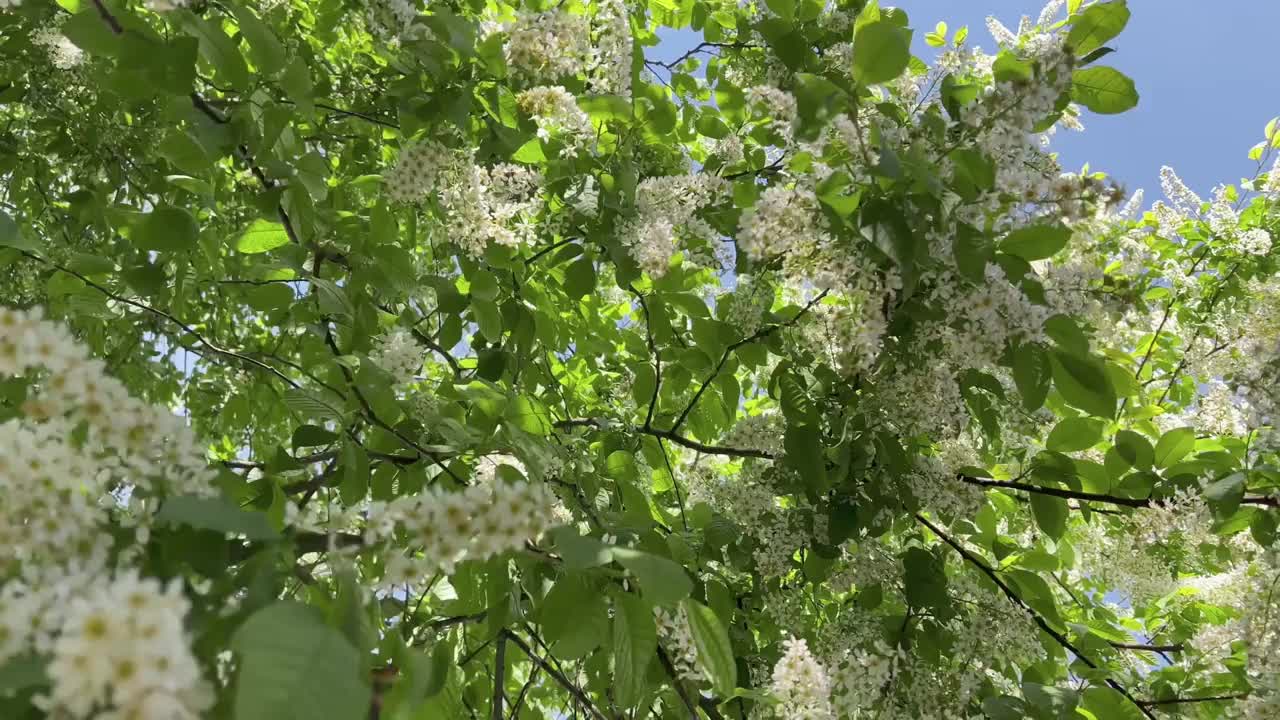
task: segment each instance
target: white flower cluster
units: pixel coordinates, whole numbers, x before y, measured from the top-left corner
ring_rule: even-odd
[[[811,190],[775,185],[764,191],[755,205],[745,211],[740,221],[740,229],[737,239],[739,249],[754,259],[765,260],[783,254],[807,255],[811,250],[827,245],[826,232],[817,198]]]
[[[767,412],[755,415],[745,415],[738,420],[722,439],[722,444],[731,447],[763,450],[776,455],[782,452],[785,423],[781,414],[774,412]]]
[[[98,548],[111,546],[111,539],[107,533],[108,507],[100,501],[107,491],[109,477],[97,459],[70,443],[74,427],[69,423],[57,421],[29,425],[17,419],[0,424],[0,497],[6,498],[0,506],[0,542],[14,560],[44,566],[56,566],[75,559],[92,557]],[[106,501],[113,505],[115,501],[108,497]]]
[[[790,720],[835,720],[830,701],[831,683],[826,670],[811,653],[805,639],[788,639],[783,642],[786,651],[773,670],[770,692],[781,702],[776,711],[780,717]]]
[[[1253,255],[1266,255],[1271,251],[1273,240],[1271,235],[1267,230],[1260,228],[1252,228],[1239,234],[1237,244],[1241,251]]]
[[[1243,435],[1246,431],[1245,414],[1242,408],[1243,400],[1238,398],[1230,386],[1223,382],[1216,380],[1211,382],[1208,390],[1199,397],[1195,413],[1195,422],[1197,429],[1212,435]]]
[[[146,5],[149,10],[160,13],[168,12],[188,7],[194,0],[147,0]]]
[[[1184,216],[1194,217],[1200,215],[1200,209],[1203,203],[1202,199],[1187,186],[1170,166],[1162,166],[1160,172],[1160,179],[1162,190],[1174,209]]]
[[[366,540],[370,543],[388,539],[399,532],[418,553],[413,557],[397,555],[387,561],[387,580],[392,584],[415,583],[437,572],[451,573],[458,562],[467,559],[484,559],[509,551],[521,549],[526,540],[533,539],[551,526],[554,497],[542,483],[518,482],[479,482],[457,493],[433,487],[416,495],[401,497],[387,504],[376,504],[370,509]]]
[[[551,81],[574,75],[586,66],[592,54],[590,21],[587,16],[556,9],[535,13],[522,13],[505,29],[507,36],[505,47],[506,61],[514,76],[529,82]]]
[[[212,688],[203,680],[183,624],[190,607],[177,579],[164,588],[157,580],[139,577],[133,570],[96,584],[91,591],[70,600],[59,636],[54,642],[47,671],[52,684],[47,696],[38,697],[35,702],[54,717],[153,720],[198,720],[213,704]]]
[[[521,92],[517,97],[517,105],[524,112],[532,116],[538,128],[537,136],[544,141],[560,137],[566,143],[561,152],[565,157],[575,157],[580,150],[587,148],[593,137],[594,133],[589,117],[577,104],[576,98],[561,86],[539,86]]]
[[[659,643],[668,652],[673,666],[680,679],[697,682],[701,680],[701,675],[698,669],[696,647],[694,643],[686,612],[682,606],[673,610],[662,607],[654,607],[654,616]]]
[[[872,651],[858,650],[850,653],[836,666],[832,703],[841,718],[880,717],[873,708],[884,706],[883,695],[895,676],[895,670],[900,661],[901,650],[896,652],[881,640],[877,640]]]
[[[654,278],[660,277],[666,273],[671,257],[677,249],[677,238],[681,237],[711,243],[719,237],[716,231],[704,220],[696,215],[699,211],[717,201],[727,189],[729,182],[717,177],[700,174],[649,177],[639,183],[636,192],[636,215],[623,224],[620,232],[623,243],[629,247],[633,256],[644,271]]]
[[[116,451],[121,471],[127,471],[135,485],[147,484],[149,478],[168,477],[171,486],[190,493],[204,489],[213,476],[197,439],[180,417],[165,409],[131,397],[123,384],[105,373],[105,362],[91,358],[62,325],[44,320],[41,309],[19,310],[0,308],[0,375],[18,375],[44,368],[46,375],[24,408],[29,419],[64,418],[88,424],[92,441]]]
[[[80,65],[84,60],[84,52],[61,32],[59,25],[41,27],[32,37],[32,43],[45,48],[54,67],[63,70],[70,70]]]
[[[370,355],[373,362],[393,376],[400,385],[413,383],[423,364],[425,349],[414,337],[410,331],[402,328],[397,328],[379,338],[374,352]]]
[[[412,25],[418,14],[417,6],[410,0],[368,0],[367,19],[371,32],[390,43],[412,35]]]
[[[953,521],[973,518],[986,502],[985,493],[981,487],[962,482],[957,477],[956,468],[951,468],[939,457],[918,455],[915,459],[915,469],[906,475],[905,479],[913,495],[921,505],[939,513],[944,517]]]
[[[1154,554],[1151,547],[1135,543],[1133,535],[1120,528],[1108,528],[1100,519],[1077,528],[1073,534],[1073,545],[1077,554],[1077,567],[1072,575],[1079,582],[1095,582],[1131,602],[1142,602],[1162,597],[1176,588],[1172,570],[1167,560]]]
[[[474,257],[482,256],[489,242],[512,246],[531,240],[535,233],[536,199],[541,188],[540,177],[533,169],[503,163],[488,169],[475,164],[467,152],[449,149],[434,141],[410,143],[402,149],[396,164],[383,178],[393,201],[410,203],[433,197],[446,213],[446,226],[450,239]]]
[[[793,125],[797,117],[797,104],[795,98],[790,93],[771,86],[762,85],[749,88],[745,93],[747,102],[758,111],[758,114],[768,120],[771,126],[778,129],[784,140],[790,140]]]
[[[772,308],[776,294],[776,289],[773,283],[762,277],[751,275],[739,275],[733,292],[720,296],[717,300],[717,307],[723,305],[725,309],[724,317],[725,321],[739,328],[744,335],[752,335],[762,326],[764,317]]]
[[[631,94],[632,48],[632,38],[628,8],[624,0],[599,0],[592,24],[592,40],[587,66],[589,87],[594,93],[616,95],[627,97]]]

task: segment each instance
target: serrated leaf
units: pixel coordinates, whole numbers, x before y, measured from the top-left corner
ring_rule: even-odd
[[[1069,514],[1069,509],[1065,499],[1033,492],[1028,495],[1033,514],[1037,524],[1045,533],[1056,540],[1062,537],[1065,531]]]
[[[1089,54],[1120,33],[1128,23],[1131,14],[1125,0],[1112,0],[1108,2],[1099,2],[1090,6],[1074,18],[1066,42],[1078,55],[1083,56]]]
[[[1136,106],[1139,100],[1139,95],[1132,80],[1119,71],[1108,66],[1094,66],[1074,71],[1072,75],[1071,95],[1073,100],[1099,114],[1114,114],[1126,111]]]
[[[854,39],[853,56],[853,75],[858,82],[867,85],[884,83],[896,78],[905,71],[910,60],[908,33],[892,22],[882,20],[868,23],[857,29]]]
[[[691,599],[686,599],[682,604],[688,619],[690,631],[697,651],[699,664],[706,674],[717,694],[724,695],[732,693],[737,684],[737,667],[731,644],[726,630],[713,610]]]
[[[282,224],[262,219],[257,219],[237,238],[234,248],[239,252],[247,254],[254,254],[266,252],[289,243],[289,237]]]
[[[222,497],[206,497],[183,495],[165,499],[155,519],[158,524],[183,525],[202,530],[210,530],[226,534],[241,535],[250,540],[274,540],[280,535],[271,525],[266,514],[259,511],[247,510]]]
[[[692,582],[681,565],[664,557],[628,548],[616,547],[612,549],[613,558],[636,577],[639,582],[642,593],[656,605],[673,605],[689,595],[693,587]]]
[[[12,217],[0,210],[0,247],[7,247],[35,252],[39,250],[39,246],[33,239],[26,237]]]
[[[322,616],[312,608],[292,601],[281,601],[256,612],[236,630],[231,639],[231,649],[240,657],[234,694],[234,715],[236,720],[310,720],[321,717],[331,720],[363,720],[368,714],[371,692],[360,654],[339,632],[325,623]]]
[[[1061,223],[1033,225],[1017,229],[1009,233],[998,245],[1000,251],[1016,256],[1028,261],[1032,261],[1051,257],[1066,246],[1071,236],[1071,230]]]
[[[1194,449],[1196,438],[1195,428],[1187,427],[1182,427],[1169,430],[1160,437],[1154,449],[1154,460],[1156,467],[1162,469],[1167,468],[1177,463]]]
[[[646,684],[646,673],[649,663],[655,656],[657,645],[656,627],[651,606],[635,595],[622,592],[614,597],[615,611],[613,622],[613,646],[614,674],[617,684],[618,701],[625,707],[633,707],[641,701]]]
[[[1061,420],[1050,432],[1045,445],[1047,449],[1058,452],[1071,452],[1085,450],[1100,442],[1106,425],[1105,421],[1090,418],[1072,417]]]
[[[1097,417],[1109,419],[1115,415],[1117,398],[1108,376],[1103,366],[1093,358],[1084,358],[1056,350],[1051,354],[1054,385],[1068,404]]]
[[[1016,386],[1023,400],[1023,406],[1028,411],[1035,411],[1043,405],[1051,385],[1052,378],[1050,361],[1043,348],[1037,344],[1023,344],[1013,351],[1013,375]]]

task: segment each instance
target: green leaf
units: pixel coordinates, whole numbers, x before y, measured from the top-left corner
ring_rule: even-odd
[[[370,466],[368,456],[364,449],[353,440],[343,445],[341,453],[342,475],[339,487],[340,496],[344,505],[351,506],[355,505],[364,499],[368,494],[370,483]]]
[[[685,599],[682,604],[687,616],[691,633],[697,652],[699,662],[718,695],[728,695],[737,687],[737,667],[731,644],[726,630],[713,610],[691,599]]]
[[[235,249],[241,253],[254,254],[266,252],[289,243],[289,237],[282,224],[262,219],[257,219],[240,235],[235,244]]]
[[[1052,377],[1049,357],[1039,344],[1024,344],[1013,350],[1013,375],[1016,386],[1023,400],[1023,406],[1029,412],[1037,410],[1043,405],[1049,391]]]
[[[1097,417],[1111,419],[1115,414],[1117,398],[1106,371],[1100,362],[1091,357],[1081,357],[1056,350],[1051,354],[1054,385],[1068,404]]]
[[[567,267],[565,271],[565,291],[569,298],[577,300],[593,292],[596,286],[597,278],[595,267],[592,259],[584,255]]]
[[[312,447],[328,445],[337,439],[338,435],[332,431],[315,425],[305,424],[296,428],[292,435],[291,446],[295,450],[301,447]]]
[[[982,702],[982,709],[985,716],[991,720],[1027,720],[1026,704],[1019,698],[1008,695],[986,697]]]
[[[60,25],[60,32],[77,46],[91,54],[105,56],[114,56],[119,52],[120,39],[103,20],[95,9],[88,8],[73,14]]]
[[[516,162],[528,164],[538,164],[546,161],[546,156],[542,146],[541,140],[535,137],[526,142],[516,150],[511,159]]]
[[[26,653],[10,657],[0,663],[0,698],[32,688],[42,686],[48,683],[46,668],[48,661],[45,657],[30,653]]]
[[[902,563],[904,567],[904,594],[908,603],[915,607],[941,609],[948,606],[947,583],[944,561],[938,555],[919,547],[910,547],[902,557]]]
[[[178,15],[185,30],[199,41],[200,55],[213,66],[221,78],[233,87],[239,89],[249,88],[250,78],[248,67],[235,44],[222,29],[220,20],[212,18],[201,18],[182,10]]]
[[[825,492],[831,487],[826,468],[826,462],[823,445],[816,429],[807,425],[788,423],[784,434],[784,462],[798,472],[804,485],[815,497]]]
[[[272,76],[284,68],[286,56],[284,47],[271,29],[250,10],[237,4],[231,4],[231,9],[243,34],[248,41],[253,58],[256,71],[267,76]]]
[[[1205,486],[1204,493],[1206,500],[1220,517],[1226,517],[1236,512],[1245,493],[1247,475],[1243,472],[1236,472]]]
[[[1031,682],[1023,682],[1022,687],[1023,695],[1032,706],[1034,711],[1032,716],[1038,720],[1073,720],[1079,716],[1075,713],[1075,709],[1079,702],[1079,695],[1075,690],[1043,685]]]
[[[331,720],[362,720],[368,715],[371,692],[360,653],[337,630],[325,624],[321,615],[311,607],[290,601],[281,601],[256,612],[237,629],[231,639],[231,649],[240,657],[234,696],[234,720],[310,720],[321,717]]]
[[[195,248],[199,238],[199,227],[194,217],[184,209],[166,205],[161,205],[145,215],[132,229],[130,235],[131,244],[138,249],[152,251],[185,251]]]
[[[7,247],[34,252],[39,250],[39,245],[32,239],[26,237],[12,217],[0,210],[0,247]]]
[[[1089,712],[1098,720],[1143,720],[1144,716],[1140,709],[1116,690],[1108,686],[1102,685],[1096,685],[1083,690],[1081,707]]]
[[[1017,229],[1009,233],[997,246],[1000,251],[1031,261],[1047,258],[1054,255],[1066,246],[1071,236],[1071,230],[1061,223],[1033,225]]]
[[[674,605],[689,595],[693,587],[693,583],[681,565],[667,558],[628,548],[616,547],[612,549],[612,556],[625,568],[636,576],[644,596],[656,605]]]
[[[471,310],[481,335],[490,342],[496,342],[501,339],[503,328],[502,318],[497,306],[493,302],[474,297],[470,301]]]
[[[859,28],[855,34],[853,54],[853,75],[858,82],[865,85],[885,83],[898,77],[907,67],[910,61],[909,36],[907,32],[891,22],[883,20],[869,23]]]
[[[1072,75],[1071,95],[1073,100],[1099,114],[1116,114],[1131,109],[1137,105],[1139,96],[1132,80],[1119,71],[1108,66],[1095,66],[1074,71]]]
[[[1085,450],[1101,441],[1106,425],[1106,421],[1080,417],[1072,417],[1061,420],[1049,433],[1046,443],[1047,449],[1059,452],[1071,452]]]
[[[1144,436],[1129,430],[1121,430],[1116,434],[1115,447],[1120,456],[1133,467],[1143,470],[1151,469],[1154,459],[1154,452],[1150,443]]]
[[[1156,467],[1162,469],[1167,468],[1177,463],[1194,449],[1196,438],[1195,429],[1187,426],[1166,431],[1158,440],[1154,450],[1154,460]]]
[[[580,573],[570,573],[559,579],[545,597],[539,610],[539,618],[544,630],[544,638],[551,646],[557,656],[569,658],[581,657],[603,644],[610,634],[606,596]]]
[[[506,415],[507,419],[515,426],[528,433],[538,436],[546,436],[550,434],[553,428],[550,413],[538,400],[522,395],[517,397],[507,404]]]
[[[656,627],[651,606],[635,595],[620,593],[614,596],[615,610],[613,622],[613,658],[618,700],[624,707],[633,707],[641,701],[646,684],[646,673],[649,663],[655,656],[657,645]]]
[[[1037,524],[1046,534],[1056,540],[1062,537],[1065,531],[1069,514],[1069,510],[1066,499],[1034,492],[1029,494],[1029,499],[1033,514]]]
[[[156,516],[157,524],[185,525],[202,530],[209,530],[232,535],[241,535],[250,540],[275,540],[280,534],[273,528],[265,512],[244,509],[235,503],[222,497],[206,497],[183,495],[166,499]]]
[[[1127,24],[1131,14],[1127,6],[1126,0],[1112,0],[1108,2],[1099,2],[1090,6],[1074,18],[1066,42],[1078,56],[1085,56],[1104,45],[1107,41],[1117,36]]]

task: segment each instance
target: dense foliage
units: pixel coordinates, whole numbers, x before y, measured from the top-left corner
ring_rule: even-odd
[[[1280,223],[1276,123],[1250,152],[1257,174],[1202,201],[1166,167],[1163,200],[1148,209],[1099,173],[1065,173],[1049,149],[1052,133],[1135,106],[1139,96],[1108,44],[1130,20],[1124,0],[1054,2],[1013,31],[993,20],[994,54],[941,24],[925,36],[936,62],[913,57],[906,13],[863,0],[527,0],[0,0],[0,601],[0,717],[81,719],[773,718],[822,720],[1280,717],[1280,441],[1270,428],[1280,357],[1280,280],[1271,238]],[[703,38],[672,63],[653,60],[664,27]]]

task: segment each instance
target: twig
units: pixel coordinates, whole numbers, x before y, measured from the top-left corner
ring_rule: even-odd
[[[977,568],[998,586],[1010,601],[1024,610],[1038,626],[1061,646],[1073,654],[1092,669],[1099,670],[1099,666],[1090,659],[1079,649],[1073,645],[1067,637],[1050,626],[1047,621],[1006,584],[993,569],[954,540],[946,533],[919,513],[915,515],[917,520],[960,554],[964,559]],[[1108,676],[1104,681],[1131,702],[1145,715],[1152,720],[1156,720],[1154,715],[1122,685]]]
[[[499,633],[499,637],[505,637],[517,645],[525,655],[559,684],[596,720],[609,720],[592,702],[588,696],[562,673],[551,665],[543,658],[536,654],[524,640],[507,628],[503,628]]]

